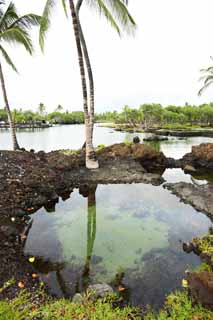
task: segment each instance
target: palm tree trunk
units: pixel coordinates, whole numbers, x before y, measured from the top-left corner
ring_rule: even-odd
[[[94,101],[95,97],[94,92],[94,81],[92,69],[88,51],[86,42],[81,25],[79,17],[79,13],[83,0],[78,0],[78,1],[76,5],[76,11],[78,22],[80,39],[86,65],[89,82],[90,96],[89,101],[90,99],[90,109],[89,113],[90,117],[91,133],[91,139],[93,139],[94,121],[94,107],[95,103]]]
[[[9,104],[7,96],[6,88],[4,78],[2,67],[0,62],[0,78],[2,89],[5,105],[7,111],[8,117],[8,119],[12,136],[13,148],[13,150],[19,150],[20,148],[17,140],[15,126],[12,115]]]
[[[86,167],[89,169],[94,169],[98,168],[98,164],[96,160],[95,159],[95,154],[92,142],[91,128],[89,112],[88,111],[88,102],[87,91],[86,80],[84,64],[83,55],[81,45],[80,34],[79,30],[78,19],[76,14],[75,7],[73,0],[69,0],[70,8],[72,17],[74,33],[75,37],[78,56],[80,71],[82,87],[83,100],[83,104],[85,119],[86,141]]]

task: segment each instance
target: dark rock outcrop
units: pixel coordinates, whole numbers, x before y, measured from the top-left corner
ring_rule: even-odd
[[[192,184],[184,182],[179,182],[181,183],[168,183],[164,184],[164,188],[165,188],[169,189],[172,193],[176,195],[184,202],[191,205],[197,210],[203,212],[205,212],[212,220],[213,218],[213,185],[209,184],[205,185],[196,186]]]
[[[182,167],[184,167],[188,165],[190,165],[196,169],[202,169],[202,168],[206,170],[213,169],[213,143],[208,143],[206,144],[201,144],[197,146],[192,146],[192,150],[191,153],[186,154],[181,160],[182,164]]]
[[[22,151],[0,151],[0,176],[1,180],[0,189],[1,193],[0,204],[0,214],[4,214],[12,216],[24,216],[33,213],[43,205],[50,211],[52,211],[61,194],[65,200],[75,186],[76,188],[85,183],[96,184],[100,183],[104,184],[109,183],[131,183],[136,182],[151,183],[155,185],[159,185],[164,182],[163,178],[158,174],[164,171],[166,164],[166,157],[161,153],[156,152],[153,148],[140,144],[125,144],[123,143],[110,146],[96,152],[100,165],[99,170],[89,170],[85,168],[85,150],[78,151],[64,150],[55,151],[48,153],[41,151],[37,153]]]
[[[158,141],[168,141],[168,137],[166,136],[162,136],[154,135],[143,139],[143,141],[147,142]]]
[[[187,275],[187,279],[189,287],[189,291],[190,295],[196,303],[199,303],[208,308],[213,309],[213,298],[212,300],[213,294],[213,272],[210,272],[204,271],[202,272],[194,272],[190,273]]]

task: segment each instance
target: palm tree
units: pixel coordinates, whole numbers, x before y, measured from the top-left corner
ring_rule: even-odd
[[[84,109],[85,117],[86,139],[86,168],[98,168],[98,162],[96,158],[93,146],[93,138],[94,116],[94,83],[92,70],[88,52],[86,43],[79,18],[79,13],[83,0],[79,0],[75,9],[74,0],[69,0],[70,9],[73,21],[73,26],[75,37],[78,54],[81,77]],[[90,3],[99,8],[98,9],[107,19],[120,35],[120,29],[116,21],[117,19],[124,28],[129,31],[133,29],[131,28],[136,26],[133,19],[130,15],[126,7],[128,0],[96,0]],[[44,36],[49,27],[51,8],[55,5],[55,0],[47,0],[43,14],[44,20],[41,25],[40,42],[42,49],[44,45]],[[88,110],[88,96],[84,63],[85,61],[89,81],[90,91],[90,107]],[[66,0],[61,0],[66,13],[67,15],[66,4]],[[116,15],[113,17],[111,10]]]
[[[94,7],[98,7],[98,10],[104,14],[108,21],[115,30],[121,35],[121,31],[118,23],[121,24],[122,30],[129,31],[133,31],[136,25],[133,19],[129,13],[126,6],[128,4],[128,0],[97,0],[93,2]],[[94,84],[94,80],[93,75],[92,68],[89,55],[86,42],[80,21],[79,14],[83,1],[84,0],[78,0],[76,6],[76,10],[78,21],[79,32],[83,53],[86,66],[87,70],[87,73],[89,81],[90,101],[90,113],[89,111],[90,119],[90,134],[93,142],[94,117],[95,106]],[[113,17],[112,13],[115,13],[116,18]]]
[[[211,85],[213,84],[213,66],[211,66],[206,69],[201,69],[200,72],[205,74],[200,78],[200,80],[204,80],[204,84],[202,88],[199,90],[198,95],[201,95],[205,89],[206,89]],[[209,57],[211,58],[212,61],[213,59],[213,57]]]
[[[17,68],[12,61],[3,45],[5,43],[18,45],[22,45],[30,55],[33,53],[33,47],[29,33],[29,29],[33,26],[39,25],[41,20],[40,16],[33,14],[28,14],[21,16],[18,14],[15,6],[11,1],[4,11],[5,1],[0,1],[0,51],[3,57],[7,64],[11,66],[13,70],[17,72]],[[0,78],[3,95],[6,111],[7,109],[8,119],[12,135],[13,149],[15,150],[19,149],[19,145],[17,140],[14,121],[10,108],[8,99],[3,71],[2,67],[2,63],[0,60]]]

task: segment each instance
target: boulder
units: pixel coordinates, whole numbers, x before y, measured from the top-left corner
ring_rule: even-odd
[[[104,298],[108,295],[113,293],[113,291],[112,287],[105,283],[101,283],[103,284],[99,284],[89,285],[87,290],[90,294],[90,297],[95,300],[99,298]]]
[[[140,138],[137,136],[136,135],[133,139],[133,143],[140,143]]]
[[[72,302],[78,304],[82,304],[84,300],[83,296],[79,293],[77,293],[73,296],[72,301]]]
[[[186,165],[184,168],[184,172],[196,172],[196,169],[191,165]]]

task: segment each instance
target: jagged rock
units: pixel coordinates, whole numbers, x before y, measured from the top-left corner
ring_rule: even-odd
[[[196,186],[190,183],[182,182],[178,182],[180,183],[167,183],[163,185],[163,187],[169,189],[172,193],[176,195],[184,202],[191,205],[197,210],[206,213],[212,220],[213,218],[213,184],[202,185]]]
[[[191,153],[186,154],[182,159],[183,167],[190,165],[196,169],[199,168],[209,169],[213,169],[213,143],[208,143],[206,144],[201,144],[197,146],[192,146],[192,150]]]
[[[189,287],[189,291],[191,296],[197,304],[198,303],[199,303],[208,308],[213,309],[213,272],[210,272],[204,271],[202,272],[194,272],[190,273],[187,275],[187,279]]]

